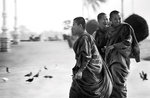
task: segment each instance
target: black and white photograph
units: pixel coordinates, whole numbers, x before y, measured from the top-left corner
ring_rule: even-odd
[[[149,34],[150,20],[150,0],[0,0],[0,98],[150,98],[150,38]]]

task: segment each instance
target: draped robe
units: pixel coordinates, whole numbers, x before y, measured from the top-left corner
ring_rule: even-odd
[[[70,90],[69,98],[109,98],[110,95],[112,90],[112,85],[111,76],[107,67],[100,56],[94,41],[94,39],[91,35],[87,34],[84,34],[80,36],[75,43],[73,48],[75,53],[76,60],[76,64],[74,68],[73,69],[73,74],[74,76],[79,69],[83,71],[82,78],[80,79],[73,79],[73,81]]]
[[[106,33],[107,35],[107,30],[102,30],[99,28],[95,33],[95,42],[99,52],[103,59],[105,58],[105,53],[104,46],[106,46],[107,40]]]
[[[131,53],[133,38],[132,33],[134,33],[134,32],[131,26],[124,23],[119,26],[110,29],[108,35],[108,39],[106,47],[106,55],[105,59],[110,71],[113,78],[113,90],[111,95],[110,98],[126,98],[127,96],[126,82],[128,74],[129,74],[130,64],[130,57],[129,57]],[[112,45],[115,47],[112,49],[107,49],[108,46],[110,46]]]

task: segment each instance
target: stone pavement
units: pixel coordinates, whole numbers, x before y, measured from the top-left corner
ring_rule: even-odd
[[[69,90],[72,81],[71,80],[71,70],[75,63],[74,54],[73,50],[69,48],[67,42],[63,41],[53,41],[49,42],[22,42],[18,45],[14,45],[11,47],[11,51],[7,53],[0,53],[0,98],[68,98]],[[143,70],[148,73],[148,77],[149,79],[150,71],[150,66],[148,66],[150,62],[146,61],[143,61],[139,63],[137,63],[133,60],[132,59],[131,66],[131,72],[129,76],[127,84],[128,86],[128,98],[150,98],[150,92],[149,94],[150,88],[150,80],[144,81],[143,82],[139,76],[139,71]],[[38,78],[33,78],[35,79],[31,82],[27,82],[25,81],[31,77],[29,77],[24,77],[25,74],[32,72],[34,74],[32,76],[36,74],[40,69],[41,71]],[[44,78],[45,74],[46,75],[54,76],[51,78]],[[8,67],[10,72],[10,73],[6,72],[6,67]],[[45,66],[49,69],[48,70],[44,69],[44,65]]]
[[[71,82],[71,69],[75,63],[73,50],[69,48],[67,42],[61,41],[52,42],[54,41],[50,42],[21,42],[20,45],[12,46],[11,51],[8,53],[0,53],[0,98],[68,98],[68,94]],[[38,72],[40,69],[41,71],[39,77],[34,79],[31,83],[25,81],[30,78],[28,77],[24,77],[24,75],[30,72],[34,73],[33,74],[32,76]],[[54,77],[52,78],[44,78],[45,75],[49,75]],[[9,69],[10,73],[6,73],[6,67],[10,68]],[[8,78],[9,80],[5,82],[1,79]],[[47,70],[43,69],[45,65],[49,69]]]

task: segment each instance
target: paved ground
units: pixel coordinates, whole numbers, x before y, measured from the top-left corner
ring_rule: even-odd
[[[0,53],[0,98],[68,98],[69,89],[71,84],[71,69],[74,65],[75,64],[74,53],[68,46],[67,42],[63,41],[52,41],[50,42],[21,42],[20,45],[15,45],[11,47],[11,51],[8,53]],[[146,61],[143,61],[137,64],[134,60],[132,60],[131,65],[131,72],[128,79],[128,98],[150,98],[150,92],[149,94],[150,89],[150,62]],[[40,69],[41,71],[39,77],[34,79],[31,83],[25,81],[30,77],[24,77],[24,75],[30,72],[34,72],[32,76],[38,72]],[[143,70],[148,73],[148,76],[149,80],[145,81],[142,81],[139,76],[139,72],[141,71]],[[54,77],[52,78],[44,78],[45,75],[50,75]],[[6,67],[10,67],[9,68],[10,73],[6,73]],[[6,78],[10,79],[5,82],[1,79]],[[43,69],[45,65],[49,69],[47,70]]]

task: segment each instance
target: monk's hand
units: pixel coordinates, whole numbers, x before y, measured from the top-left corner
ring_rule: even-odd
[[[109,51],[113,49],[114,47],[115,46],[111,45],[107,47],[108,52]]]
[[[76,74],[75,73],[74,79],[81,79],[82,77],[82,71],[79,70]]]

